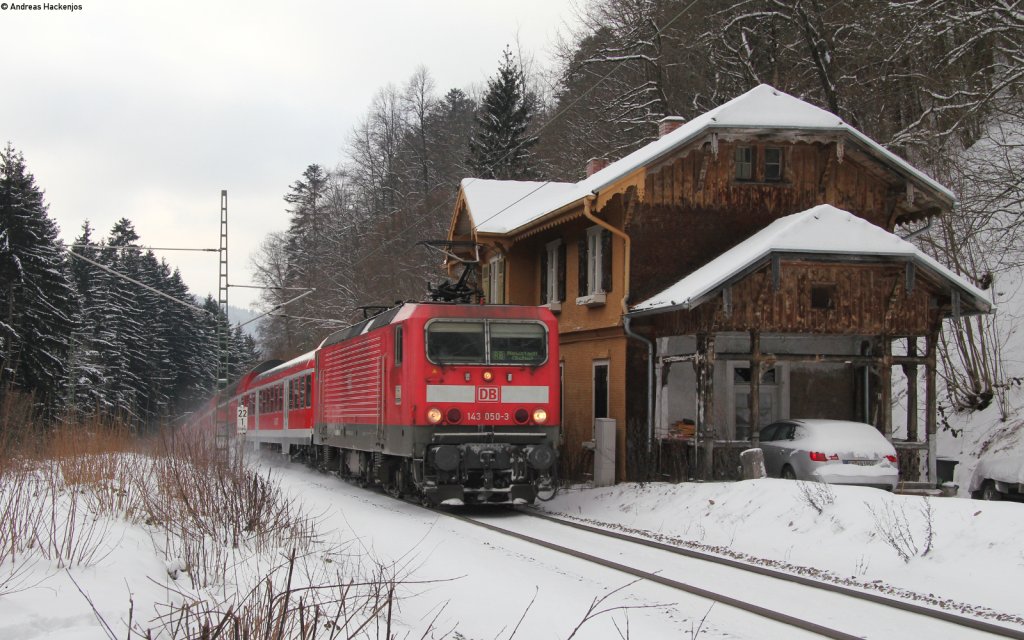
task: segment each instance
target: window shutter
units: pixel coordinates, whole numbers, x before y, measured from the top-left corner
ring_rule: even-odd
[[[548,250],[545,248],[540,257],[540,305],[546,304],[549,302],[548,295],[548,271],[549,259]]]
[[[496,280],[495,302],[503,305],[506,301],[505,296],[505,262],[504,258],[501,258],[495,262],[495,269],[497,273]]]
[[[490,265],[490,264],[485,261],[481,266],[481,288],[483,291],[485,300],[489,303],[493,302],[491,299]]]
[[[585,234],[578,242],[578,297],[582,297],[589,294],[587,273],[588,269],[587,248],[587,237]]]
[[[563,243],[557,247],[557,293],[559,301],[566,301],[566,245]]]
[[[603,291],[609,294],[612,290],[612,234],[608,229],[603,229],[601,235],[601,255],[602,259],[601,270],[601,279]]]

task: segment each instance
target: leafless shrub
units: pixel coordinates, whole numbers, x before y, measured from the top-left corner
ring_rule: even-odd
[[[835,502],[835,496],[833,491],[828,483],[820,482],[811,482],[797,481],[797,486],[800,493],[800,501],[804,504],[812,508],[819,515],[823,514],[824,510]]]
[[[582,618],[570,634],[566,640],[572,640],[579,632],[582,627],[592,620],[602,615],[622,612],[625,616],[626,629],[625,633],[615,624],[621,638],[628,638],[628,611],[639,609],[664,609],[670,605],[664,604],[636,605],[615,605],[610,602],[613,597],[641,580],[637,579],[610,591],[599,597],[595,597]]]
[[[245,547],[256,552],[297,545],[301,550],[317,539],[314,519],[303,514],[272,479],[270,470],[262,474],[239,458],[232,460],[201,438],[175,437],[165,436],[157,443],[153,463],[154,485],[144,493],[144,507],[149,523],[169,529],[178,529],[179,533],[192,532],[233,548]]]
[[[695,627],[691,622],[691,628],[689,632],[691,640],[695,640],[702,631],[705,623],[713,608],[715,603],[712,603],[707,610],[704,615]]]
[[[906,564],[914,557],[925,557],[931,550],[935,539],[934,512],[930,499],[925,497],[919,510],[923,522],[921,534],[915,534],[908,518],[904,504],[897,506],[891,501],[884,502],[884,506],[879,512],[871,505],[867,505],[873,519],[876,533],[890,546]]]
[[[286,557],[263,573],[254,574],[251,588],[241,588],[219,602],[183,592],[176,593],[182,603],[164,606],[156,621],[158,625],[145,628],[138,625],[131,631],[140,637],[169,637],[177,639],[216,640],[220,638],[246,638],[254,640],[281,640],[293,638],[343,638],[347,639],[393,637],[393,614],[399,588],[408,584],[395,566],[375,563],[365,573],[358,562],[338,562],[338,554],[328,554],[335,560],[325,563],[323,553],[299,553],[293,548]]]

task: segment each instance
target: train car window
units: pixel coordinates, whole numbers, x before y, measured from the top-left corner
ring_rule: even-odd
[[[403,355],[403,327],[400,325],[395,327],[394,334],[394,365],[399,367],[402,363]]]
[[[494,364],[541,365],[547,358],[546,339],[546,334],[543,326],[535,323],[522,323],[490,322],[490,362]]]
[[[427,354],[429,361],[438,364],[481,364],[485,363],[485,326],[483,322],[463,322],[437,321],[429,324],[426,330]]]
[[[312,375],[307,375],[305,379],[306,383],[306,407],[309,408],[312,406]]]

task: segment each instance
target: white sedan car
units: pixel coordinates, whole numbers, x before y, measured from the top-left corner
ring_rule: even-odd
[[[817,419],[792,419],[773,423],[760,430],[760,443],[768,476],[836,484],[862,485],[894,490],[900,479],[895,448],[874,426],[857,422]]]

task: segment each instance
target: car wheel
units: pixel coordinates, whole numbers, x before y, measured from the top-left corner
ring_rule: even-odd
[[[788,465],[783,467],[781,474],[781,478],[789,480],[796,480],[796,475],[792,467]]]
[[[994,481],[988,480],[984,482],[980,491],[980,499],[984,500],[997,501],[1002,500],[1002,495],[998,490]]]

